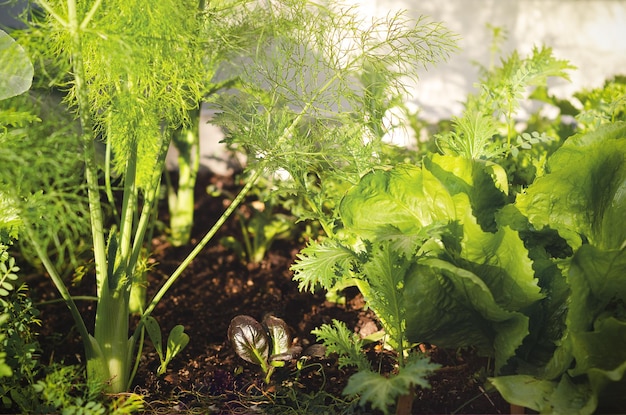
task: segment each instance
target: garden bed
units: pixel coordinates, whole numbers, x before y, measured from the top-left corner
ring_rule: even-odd
[[[277,370],[270,385],[265,385],[259,368],[240,359],[231,347],[226,335],[230,320],[237,314],[248,314],[260,320],[267,312],[283,318],[292,330],[294,341],[305,350],[316,342],[311,330],[337,318],[358,332],[368,334],[377,323],[372,313],[364,309],[364,302],[357,290],[345,292],[345,300],[338,303],[327,301],[324,294],[300,293],[289,269],[304,241],[277,241],[261,264],[246,264],[237,256],[218,243],[221,236],[240,234],[239,225],[231,218],[213,241],[192,263],[158,307],[154,314],[166,334],[175,324],[183,324],[191,339],[189,344],[169,366],[165,376],[156,376],[159,358],[151,348],[142,358],[132,391],[144,395],[147,413],[334,413],[345,412],[374,413],[355,404],[349,405],[341,393],[352,371],[338,368],[336,359],[324,357],[314,351],[300,370],[295,361]],[[413,413],[508,413],[509,406],[496,392],[486,393],[483,382],[488,374],[489,362],[467,350],[443,350],[430,345],[423,350],[443,367],[430,378],[431,389],[418,391],[413,408]],[[43,362],[52,359],[69,363],[82,362],[83,348],[69,313],[63,304],[41,306],[42,329],[40,338],[44,349]],[[235,191],[232,177],[201,176],[197,190],[196,215],[193,236],[200,237],[230,201],[222,197],[209,196],[205,190],[209,184]],[[149,275],[151,293],[175,269],[191,248],[187,247],[173,248],[164,235],[153,238],[154,266]],[[42,301],[58,297],[50,281],[44,281],[33,289],[33,295]],[[375,365],[387,363],[386,351],[373,348],[367,353]],[[86,280],[73,290],[73,294],[94,294],[87,291],[93,284]],[[86,315],[96,313],[92,304],[82,302]],[[159,218],[166,222],[167,209],[163,204]]]

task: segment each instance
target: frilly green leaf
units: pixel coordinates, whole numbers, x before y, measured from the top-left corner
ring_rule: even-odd
[[[386,377],[370,370],[363,370],[351,376],[343,392],[344,395],[360,395],[360,404],[364,405],[369,402],[373,408],[388,414],[399,396],[409,393],[413,386],[419,386],[423,388],[431,387],[426,377],[440,366],[432,363],[426,359],[414,359],[405,366],[399,369],[397,374]]]

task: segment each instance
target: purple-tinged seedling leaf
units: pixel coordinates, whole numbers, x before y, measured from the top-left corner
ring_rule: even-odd
[[[288,325],[281,319],[269,314],[263,318],[263,324],[267,330],[272,343],[271,354],[271,360],[274,360],[274,356],[281,355],[288,352],[291,344]]]
[[[258,321],[251,317],[246,315],[240,315],[232,318],[228,331],[228,336],[235,351],[241,358],[247,361],[261,366],[266,371],[268,358],[270,353],[270,341],[263,327]]]

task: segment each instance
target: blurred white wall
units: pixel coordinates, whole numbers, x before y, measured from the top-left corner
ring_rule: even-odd
[[[522,56],[527,56],[535,45],[545,45],[553,48],[555,56],[560,59],[566,59],[579,68],[571,73],[571,83],[560,81],[554,83],[552,91],[559,97],[567,97],[579,89],[601,86],[606,79],[619,74],[626,74],[626,0],[387,0],[347,0],[359,7],[365,15],[383,16],[391,10],[405,9],[411,17],[425,15],[445,24],[448,29],[460,35],[460,51],[453,55],[451,59],[427,70],[420,70],[420,83],[414,88],[412,101],[420,107],[422,117],[434,120],[461,113],[462,107],[460,103],[472,89],[477,79],[477,68],[471,62],[489,63],[489,46],[491,42],[491,32],[486,28],[487,23],[506,29],[509,39],[503,44],[502,56],[507,56],[516,48]]]

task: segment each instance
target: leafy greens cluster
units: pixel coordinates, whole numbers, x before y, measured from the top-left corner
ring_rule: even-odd
[[[329,238],[311,241],[301,252],[292,268],[301,290],[336,290],[350,285],[357,286],[383,325],[387,340],[398,354],[421,342],[452,348],[468,346],[495,360],[495,376],[489,380],[508,401],[544,413],[592,413],[596,410],[616,411],[625,404],[619,390],[625,382],[626,357],[621,352],[626,322],[625,302],[626,204],[626,124],[617,120],[621,101],[606,104],[603,115],[580,112],[576,119],[595,119],[594,123],[582,125],[581,132],[563,140],[546,140],[541,132],[529,131],[513,141],[513,113],[523,89],[520,83],[525,79],[525,86],[543,85],[548,76],[562,76],[570,64],[552,58],[547,49],[537,49],[527,61],[514,55],[491,74],[500,81],[483,82],[482,94],[469,100],[465,114],[453,122],[453,131],[438,138],[442,154],[426,154],[418,165],[402,164],[369,172],[347,191],[339,203],[339,229]],[[513,149],[515,142],[521,151],[536,145],[542,148],[531,161],[536,168],[524,186],[516,176],[529,160]],[[338,327],[330,337],[325,326],[317,335],[340,353]]]

